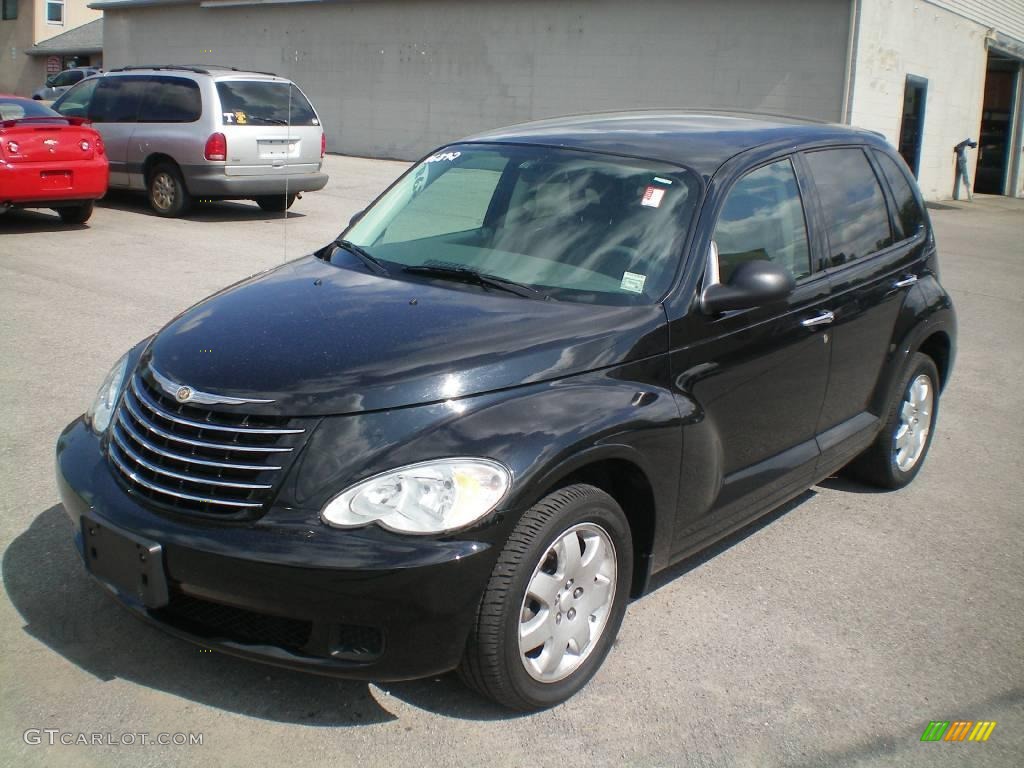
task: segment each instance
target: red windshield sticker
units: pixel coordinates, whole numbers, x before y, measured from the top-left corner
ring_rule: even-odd
[[[647,186],[642,198],[642,205],[656,208],[660,207],[663,198],[665,193],[665,189],[660,189],[653,186]]]

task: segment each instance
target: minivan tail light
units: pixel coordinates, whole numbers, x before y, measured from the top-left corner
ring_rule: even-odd
[[[320,157],[323,158],[326,152],[326,135],[323,131],[321,134],[321,148]]]
[[[227,153],[225,134],[220,133],[213,133],[208,139],[205,146],[205,159],[212,161],[225,161]]]

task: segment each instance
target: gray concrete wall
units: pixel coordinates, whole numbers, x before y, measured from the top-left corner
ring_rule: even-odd
[[[492,0],[377,0],[221,8],[177,5],[105,12],[105,61],[107,66],[160,62],[215,63],[276,72],[293,78],[314,102],[326,126],[330,152],[412,159],[440,144],[480,130],[541,117],[588,111],[651,107],[713,107],[771,111],[830,120],[840,120],[849,23],[849,0],[647,0],[633,3],[610,0]]]

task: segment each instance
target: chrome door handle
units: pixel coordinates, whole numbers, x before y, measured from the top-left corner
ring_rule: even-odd
[[[917,275],[909,275],[900,280],[899,280],[894,283],[894,288],[901,288],[908,287],[914,284],[918,281]]]
[[[804,320],[800,323],[806,328],[812,328],[833,323],[834,319],[834,313],[826,310],[815,316]]]

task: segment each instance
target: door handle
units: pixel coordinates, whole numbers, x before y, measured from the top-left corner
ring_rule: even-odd
[[[805,319],[800,324],[806,328],[813,328],[833,323],[834,319],[834,313],[826,310],[815,316]]]
[[[917,275],[909,275],[895,282],[894,285],[895,288],[901,288],[908,287],[914,284],[918,281]]]

